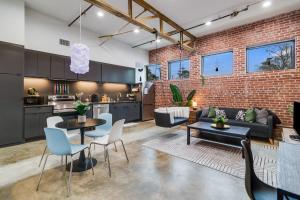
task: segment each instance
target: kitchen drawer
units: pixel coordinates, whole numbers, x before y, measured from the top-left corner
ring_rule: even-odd
[[[25,108],[25,114],[30,113],[52,113],[53,111],[53,107],[51,106],[44,106],[42,107],[29,107]]]

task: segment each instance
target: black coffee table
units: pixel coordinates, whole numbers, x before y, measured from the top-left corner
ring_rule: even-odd
[[[102,125],[106,123],[106,120],[100,119],[86,119],[88,120],[84,123],[79,123],[77,119],[73,119],[69,120],[66,120],[62,122],[56,124],[56,127],[68,130],[73,130],[80,129],[81,139],[81,144],[84,144],[84,136],[85,128],[88,128],[97,126]],[[75,172],[81,172],[90,169],[92,166],[92,164],[89,159],[86,159],[84,151],[81,151],[80,154],[79,159],[74,161],[73,162],[74,166],[72,171]],[[93,158],[92,157],[93,166],[95,166],[97,162],[97,160]],[[67,166],[67,170],[71,169],[70,168],[70,164]]]
[[[221,143],[227,144],[231,144],[232,139],[233,140],[237,140],[240,142],[237,145],[241,147],[240,141],[245,139],[249,139],[250,142],[250,128],[244,127],[234,126],[230,126],[230,128],[226,129],[219,129],[211,127],[212,123],[204,122],[197,122],[187,126],[187,145],[191,144],[190,143],[190,139],[191,135],[190,130],[191,129],[199,130],[200,134],[196,136],[191,137],[195,137],[204,139],[215,140],[210,138],[214,138],[219,140],[217,141],[220,142],[219,138],[222,138]],[[242,150],[242,155],[244,159],[244,153]],[[209,136],[213,136],[214,137],[209,137]]]

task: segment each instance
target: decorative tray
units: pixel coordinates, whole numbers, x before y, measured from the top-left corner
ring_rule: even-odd
[[[212,129],[213,128],[220,129],[229,129],[230,127],[230,126],[225,124],[223,128],[219,128],[215,125],[217,124],[211,124]]]

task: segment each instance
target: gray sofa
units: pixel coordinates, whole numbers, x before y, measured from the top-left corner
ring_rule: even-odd
[[[234,120],[237,114],[240,110],[244,110],[246,109],[230,108],[219,108],[220,110],[224,110],[226,114],[228,119],[228,123],[227,124],[235,126],[248,127],[251,129],[251,137],[256,137],[266,139],[272,139],[273,128],[276,124],[276,120],[274,114],[270,111],[268,111],[269,113],[267,124],[255,123],[257,122],[252,123],[241,121]],[[213,118],[203,117],[201,117],[202,112],[199,112],[197,116],[197,120],[199,121],[208,122],[213,122]]]

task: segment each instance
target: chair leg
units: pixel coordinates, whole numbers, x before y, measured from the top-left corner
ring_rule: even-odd
[[[105,163],[107,159],[107,158],[105,145],[104,147],[103,145],[104,149],[104,153]]]
[[[115,141],[114,144],[115,152],[118,152],[117,147]]]
[[[45,153],[47,149],[47,144],[44,149],[43,153],[38,166],[40,167],[41,164],[44,157]]]
[[[108,163],[109,175],[110,178],[111,176],[111,169],[109,155],[107,146],[103,147],[105,148],[106,155]]]
[[[94,176],[94,174],[93,162],[92,158],[90,149],[89,148],[88,156],[90,160],[92,168],[92,172]]]
[[[128,163],[129,161],[126,150],[124,144],[122,140],[120,140],[122,144],[125,155],[126,157]]]
[[[68,188],[68,196],[70,196],[71,192],[71,180],[72,176],[73,164],[73,159],[71,155],[71,163],[69,175]]]
[[[46,158],[44,162],[43,166],[39,179],[36,189],[36,191],[38,191],[40,183],[42,178],[43,172],[45,168],[47,160],[49,155],[47,153]]]
[[[63,166],[63,156],[61,156],[61,166]]]

